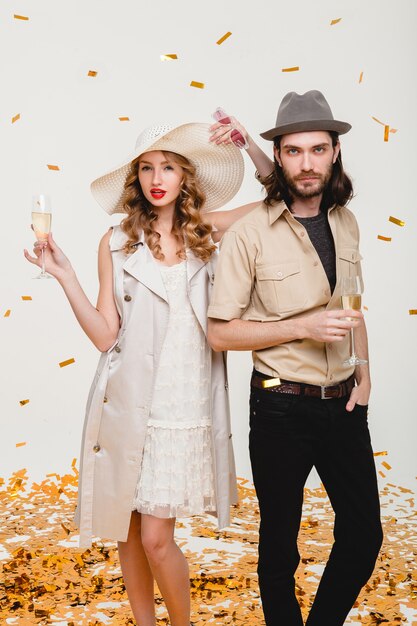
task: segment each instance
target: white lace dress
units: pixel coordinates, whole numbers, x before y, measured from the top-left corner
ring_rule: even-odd
[[[155,384],[152,407],[144,447],[141,471],[132,508],[140,512],[164,518],[194,515],[215,509],[214,477],[211,447],[210,386],[210,349],[187,296],[187,280],[186,261],[170,267],[160,266],[161,275],[166,289],[169,306],[169,319],[166,337],[162,349]]]

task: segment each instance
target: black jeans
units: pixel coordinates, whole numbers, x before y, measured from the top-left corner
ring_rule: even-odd
[[[302,626],[303,622],[300,608],[295,595],[294,575],[300,559],[297,544],[302,508],[304,484],[311,469],[315,465],[335,512],[334,543],[306,624],[310,626],[341,626],[361,589],[372,573],[382,541],[379,500],[374,460],[367,422],[367,407],[357,405],[350,414],[345,408],[347,398],[324,400],[310,397],[286,395],[252,387],[250,402],[250,453],[254,482],[261,513],[258,573],[263,609],[267,626]]]

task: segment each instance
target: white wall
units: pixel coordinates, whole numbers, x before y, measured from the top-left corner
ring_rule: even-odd
[[[159,2],[76,0],[70,2],[5,0],[0,9],[2,67],[0,114],[3,222],[1,256],[0,330],[2,339],[0,477],[25,466],[35,481],[51,471],[65,472],[78,452],[85,401],[98,355],[80,331],[56,281],[32,281],[36,270],[23,259],[22,248],[31,246],[30,203],[32,193],[43,189],[53,200],[53,231],[57,241],[70,257],[89,296],[94,300],[97,292],[96,261],[98,239],[113,221],[91,199],[89,181],[119,162],[131,151],[140,129],[156,121],[210,121],[210,113],[220,104],[243,121],[254,135],[273,126],[279,101],[287,91],[317,88],[325,93],[337,118],[351,122],[354,129],[342,139],[345,167],[353,177],[357,194],[351,204],[361,226],[368,322],[374,386],[370,415],[375,450],[387,450],[390,456],[380,459],[390,462],[387,480],[414,488],[416,472],[414,391],[416,387],[417,316],[409,316],[408,309],[417,309],[416,256],[417,213],[415,206],[416,84],[415,1],[409,0],[393,3],[383,0],[336,0],[285,2],[265,0],[255,3],[213,0],[205,5],[185,0]],[[250,356],[236,353],[230,355],[232,405],[238,473],[249,476],[247,449],[247,402]],[[246,155],[247,177],[231,207],[262,197]],[[399,130],[384,144],[382,128],[371,115]],[[390,214],[406,221],[404,229],[387,222]],[[177,53],[178,61],[161,62],[160,54]],[[75,364],[61,369],[57,363],[74,356]],[[215,42],[229,30],[233,35],[219,47]],[[188,86],[192,80],[206,83],[203,90]],[[282,67],[301,66],[298,72],[282,73]],[[377,234],[392,236],[390,244],[377,240]],[[48,171],[46,164],[59,164],[60,172]],[[29,21],[14,20],[13,13],[30,17]],[[97,70],[97,78],[88,78],[88,70]],[[21,295],[32,295],[33,301],[22,302]],[[130,122],[119,122],[118,116],[130,116]],[[10,119],[20,112],[21,119],[12,124]],[[31,399],[25,407],[18,404],[21,399]],[[330,21],[341,17],[340,23],[331,26]],[[26,446],[15,448],[16,442],[27,442]],[[267,151],[271,143],[259,141]]]

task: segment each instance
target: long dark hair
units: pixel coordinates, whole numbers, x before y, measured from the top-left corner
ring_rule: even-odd
[[[340,150],[337,159],[333,166],[331,177],[323,193],[320,210],[326,210],[335,205],[344,206],[350,201],[353,196],[353,187],[351,179],[344,171],[342,161],[341,151]],[[289,208],[293,202],[281,168],[274,156],[275,167],[272,174],[260,180],[266,189],[267,195],[264,201],[266,205],[270,206],[275,202],[284,201]],[[334,131],[329,131],[332,141],[333,148],[338,144],[338,133]],[[274,137],[274,144],[278,151],[280,150],[280,143],[283,136]]]

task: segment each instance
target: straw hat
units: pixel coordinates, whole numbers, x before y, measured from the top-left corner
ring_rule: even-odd
[[[322,93],[317,90],[312,90],[302,94],[291,92],[287,93],[282,100],[277,115],[275,127],[260,134],[264,139],[271,140],[278,136],[297,132],[321,130],[326,131],[335,131],[342,135],[352,129],[349,123],[334,119],[330,106]]]
[[[158,125],[147,128],[138,137],[134,152],[127,157],[123,164],[93,181],[91,185],[92,194],[98,203],[110,214],[124,211],[125,182],[130,169],[130,165],[133,160],[144,153],[156,150],[174,152],[185,157],[195,166],[199,182],[206,195],[206,201],[203,208],[203,212],[211,211],[220,207],[232,199],[241,186],[244,170],[244,164],[242,155],[239,149],[232,144],[228,145],[217,145],[209,141],[210,134],[209,130],[210,124],[204,123],[188,123],[176,126]]]

